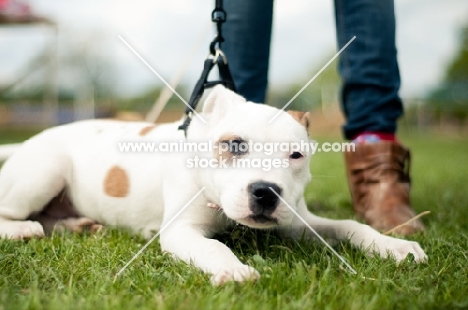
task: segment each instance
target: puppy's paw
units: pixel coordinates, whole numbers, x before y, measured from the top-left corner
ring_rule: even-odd
[[[381,240],[374,245],[378,248],[376,250],[379,252],[380,256],[384,258],[393,257],[398,263],[405,259],[410,253],[413,254],[415,262],[419,263],[426,262],[428,258],[421,247],[417,242],[404,240],[385,236],[385,239]]]
[[[63,219],[59,221],[55,224],[54,229],[59,232],[68,231],[75,233],[81,233],[87,231],[92,233],[99,232],[104,226],[91,219],[84,217],[79,218],[69,218]]]
[[[39,222],[33,221],[2,221],[0,224],[0,238],[11,239],[17,240],[20,239],[27,239],[35,237],[43,237],[44,233],[43,226]]]
[[[224,268],[211,277],[211,283],[218,286],[230,281],[241,282],[258,280],[260,277],[260,275],[256,269],[252,267],[245,265],[239,265],[241,266],[229,267]]]

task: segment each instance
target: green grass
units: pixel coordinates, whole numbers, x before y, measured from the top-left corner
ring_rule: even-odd
[[[40,129],[30,129],[26,130],[22,129],[2,129],[4,128],[0,129],[0,144],[17,143],[15,142],[23,141],[27,139],[41,131]]]
[[[466,191],[468,180],[468,140],[437,138],[427,135],[409,135],[404,140],[413,150],[413,206],[419,212],[430,210],[431,214],[423,218],[427,228],[426,232],[412,238],[420,243],[430,258],[427,264],[416,265],[409,259],[397,266],[393,261],[367,257],[347,244],[339,244],[335,248],[358,271],[359,275],[351,275],[342,268],[338,259],[322,246],[281,240],[274,234],[256,232],[239,227],[221,237],[243,261],[258,269],[262,277],[258,282],[242,284],[230,283],[222,287],[211,287],[208,277],[195,268],[174,260],[162,253],[157,240],[113,283],[115,273],[145,244],[145,240],[123,231],[108,229],[96,235],[68,235],[28,241],[0,241],[0,309],[284,309],[441,309],[468,308],[468,195]],[[306,196],[310,209],[320,215],[335,218],[353,218],[341,154],[321,154],[314,157],[311,170],[316,176],[308,187]]]

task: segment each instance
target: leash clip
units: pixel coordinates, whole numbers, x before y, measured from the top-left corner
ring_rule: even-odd
[[[209,48],[211,55],[215,56],[216,52],[216,44],[219,50],[221,47],[221,43],[225,41],[223,36],[222,33],[222,25],[225,21],[226,23],[227,15],[227,14],[223,7],[223,1],[221,0],[216,0],[215,5],[215,7],[211,14],[211,20],[216,24],[217,32],[216,36],[215,37],[211,43]]]
[[[211,20],[216,23],[224,23],[226,20],[226,11],[222,8],[215,8],[212,12],[211,16]]]
[[[212,58],[212,62],[215,64],[217,63],[220,58],[220,56],[224,64],[227,64],[227,58],[225,54],[221,49],[218,48],[214,50],[216,51],[215,52],[213,56],[210,52],[210,54],[208,54],[207,58]]]

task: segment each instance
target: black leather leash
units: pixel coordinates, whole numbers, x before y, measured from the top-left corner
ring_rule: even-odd
[[[185,109],[186,118],[183,124],[178,127],[179,130],[183,130],[186,138],[187,136],[187,130],[193,117],[193,112],[204,93],[205,89],[212,87],[218,84],[222,84],[227,88],[235,92],[235,87],[228,65],[227,59],[221,48],[221,43],[225,41],[222,35],[222,25],[226,20],[227,15],[223,7],[223,0],[215,0],[215,8],[212,12],[211,17],[212,21],[216,24],[217,32],[216,36],[210,44],[209,49],[210,54],[204,62],[203,70],[201,75],[194,87],[188,103],[190,105]],[[220,79],[213,81],[208,81],[208,75],[216,64],[218,68]]]

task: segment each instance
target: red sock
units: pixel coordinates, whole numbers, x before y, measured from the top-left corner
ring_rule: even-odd
[[[377,136],[379,140],[384,141],[388,141],[392,142],[399,143],[399,142],[396,138],[395,134],[391,133],[382,132],[366,131],[356,135],[352,140],[355,141],[363,141],[368,140],[364,137],[369,136]]]

